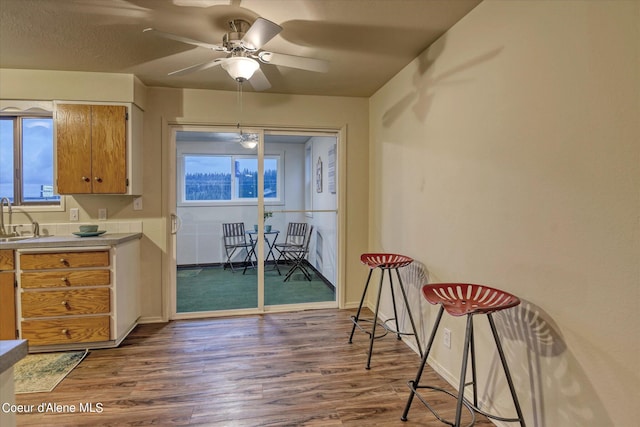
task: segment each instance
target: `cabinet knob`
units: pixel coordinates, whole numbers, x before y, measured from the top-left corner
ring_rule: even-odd
[[[62,329],[61,332],[63,335],[68,335],[68,330],[66,329]]]
[[[97,182],[102,182],[102,178],[98,177],[96,177],[93,179]]]
[[[62,301],[62,302],[61,304],[66,307],[69,308],[69,305],[67,301]]]
[[[84,182],[90,182],[90,178],[85,176],[83,176],[82,179]]]
[[[60,279],[62,280],[61,281],[68,285],[69,285],[69,283],[68,278],[64,277]]]
[[[65,265],[69,264],[68,263],[68,261],[66,259],[62,258],[60,259],[60,263],[61,263]]]

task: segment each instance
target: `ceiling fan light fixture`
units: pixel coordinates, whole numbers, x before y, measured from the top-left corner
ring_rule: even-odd
[[[250,79],[259,68],[259,64],[256,60],[246,57],[231,57],[222,62],[221,66],[233,79],[239,82],[243,82]]]
[[[258,144],[258,135],[253,133],[248,134],[241,131],[240,136],[240,143],[242,147],[249,149],[255,149]]]
[[[243,147],[247,149],[255,149],[257,145],[257,141],[241,141],[240,143],[242,146]]]

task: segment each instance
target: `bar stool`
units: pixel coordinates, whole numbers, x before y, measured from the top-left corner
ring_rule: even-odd
[[[418,370],[415,379],[408,382],[411,391],[401,420],[405,422],[414,397],[415,396],[442,422],[455,427],[460,427],[463,404],[471,412],[472,420],[468,426],[472,426],[475,422],[475,412],[479,413],[489,418],[507,422],[518,422],[524,427],[525,423],[512,380],[492,316],[493,312],[516,306],[521,303],[518,298],[506,292],[483,285],[456,283],[443,283],[439,284],[423,285],[422,290],[424,298],[431,304],[441,304],[430,338],[422,358],[421,365]],[[475,350],[473,328],[473,317],[477,314],[486,314],[512,397],[517,414],[517,418],[507,418],[487,413],[478,408]],[[432,345],[443,314],[444,310],[454,317],[467,316],[467,320],[459,387],[457,395],[438,387],[419,384]],[[443,419],[418,392],[419,389],[430,389],[443,392],[457,399],[456,418],[454,423]],[[464,397],[464,390],[469,385],[473,385],[473,404]],[[472,381],[466,384],[466,376],[469,352],[471,356],[471,363]]]
[[[402,335],[414,335],[421,356],[423,355],[415,325],[406,294],[400,274],[399,269],[412,263],[413,259],[409,257],[402,255],[386,253],[366,253],[361,255],[361,262],[370,268],[367,280],[356,315],[350,318],[354,322],[349,341],[351,345],[356,327],[369,335],[370,341],[366,369],[370,369],[370,362],[373,350],[373,346],[374,340],[385,336],[390,332],[395,333],[399,341]],[[394,313],[394,317],[383,322],[380,326],[384,328],[384,334],[377,336],[375,335],[378,322],[378,316],[380,300],[383,284],[384,274],[387,270],[389,277],[389,284],[392,298]],[[381,271],[374,317],[373,319],[361,319],[360,314],[373,271],[378,267]],[[395,270],[413,332],[400,332],[398,320],[398,315],[392,277],[391,270]],[[361,326],[361,322],[372,323],[371,332]],[[395,329],[393,329],[386,323],[395,320]]]

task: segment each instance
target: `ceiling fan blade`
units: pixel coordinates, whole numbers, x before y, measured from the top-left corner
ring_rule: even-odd
[[[303,57],[277,53],[264,51],[258,54],[258,58],[264,63],[284,66],[288,67],[317,72],[327,72],[330,64],[325,60]]]
[[[170,76],[179,76],[210,68],[218,65],[227,58],[217,58],[217,59],[194,65],[175,71],[167,74]]]
[[[224,47],[218,45],[207,43],[177,35],[157,30],[153,28],[146,28],[142,32],[153,34],[157,36],[188,44],[206,48],[217,51],[225,51]]]
[[[258,69],[248,81],[251,85],[256,91],[263,91],[268,89],[272,86],[263,72],[259,67]]]
[[[270,40],[282,31],[282,27],[268,20],[258,17],[243,37],[242,42],[245,47],[250,50],[255,50],[259,49]]]

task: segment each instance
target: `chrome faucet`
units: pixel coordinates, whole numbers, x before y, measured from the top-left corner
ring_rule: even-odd
[[[40,237],[40,231],[39,224],[37,221],[33,221],[32,224],[32,231],[33,237]]]
[[[0,201],[0,234],[5,237],[12,236],[11,228],[12,224],[12,209],[11,204],[8,198],[4,197]],[[4,216],[4,205],[6,204],[8,208],[9,228],[9,232],[5,229]]]

